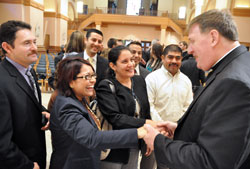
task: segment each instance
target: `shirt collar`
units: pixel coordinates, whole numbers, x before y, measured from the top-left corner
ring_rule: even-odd
[[[8,60],[15,68],[16,66],[17,71],[18,70],[24,77],[26,72],[29,68],[30,71],[31,67],[30,64],[28,68],[26,68],[24,67],[18,63],[14,61],[8,57],[5,58]]]
[[[137,64],[137,66],[135,68],[137,74],[140,75],[139,64]]]
[[[87,60],[91,57],[87,54],[86,50],[85,49],[84,54],[84,59]],[[95,62],[97,59],[97,54],[93,57],[92,58]]]
[[[217,66],[220,61],[221,63],[221,59],[222,60],[231,52],[235,49],[241,45],[239,44],[238,43],[235,47],[230,50],[223,56],[213,65],[209,71],[213,71]]]

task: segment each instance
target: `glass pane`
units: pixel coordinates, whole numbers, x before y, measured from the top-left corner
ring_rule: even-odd
[[[139,10],[141,6],[141,0],[127,0],[127,7],[126,14],[129,15],[138,15],[139,14]]]

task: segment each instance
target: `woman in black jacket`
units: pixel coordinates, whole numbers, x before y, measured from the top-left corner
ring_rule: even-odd
[[[155,126],[155,122],[150,119],[150,110],[147,93],[145,80],[140,76],[134,75],[134,59],[130,51],[127,47],[119,46],[112,49],[109,53],[108,60],[109,58],[109,67],[107,79],[100,82],[96,90],[97,97],[98,103],[99,108],[108,121],[113,125],[113,129],[123,129],[142,127],[145,123],[150,124]],[[109,155],[101,164],[101,169],[137,169],[139,149],[137,148],[135,149],[112,149]],[[113,83],[115,89],[115,93],[112,92],[109,80]]]
[[[50,169],[100,169],[100,160],[101,150],[109,148],[126,148],[137,147],[138,142],[138,138],[142,138],[146,132],[143,128],[137,129],[102,131],[100,129],[100,122],[90,108],[85,98],[94,95],[94,87],[96,80],[96,75],[93,68],[89,62],[81,58],[74,58],[69,57],[61,61],[58,66],[58,78],[56,88],[58,94],[53,105],[50,118],[50,128],[52,135],[52,141],[53,151],[50,164]]]

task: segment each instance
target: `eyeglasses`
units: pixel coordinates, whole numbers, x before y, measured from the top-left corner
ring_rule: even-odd
[[[97,77],[97,75],[95,74],[91,74],[93,75],[88,74],[88,75],[76,77],[77,78],[81,78],[87,80],[96,79]]]
[[[182,59],[182,56],[177,56],[171,55],[167,55],[168,59],[173,60],[175,57],[176,61],[178,61]]]

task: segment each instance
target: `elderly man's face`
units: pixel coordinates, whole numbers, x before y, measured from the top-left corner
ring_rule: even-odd
[[[196,59],[197,63],[197,67],[205,71],[209,70],[215,62],[213,56],[214,52],[212,49],[212,44],[211,46],[212,38],[210,32],[201,33],[200,28],[198,24],[192,26],[189,32],[189,36],[188,36],[190,41],[188,49],[188,53],[193,55]]]

